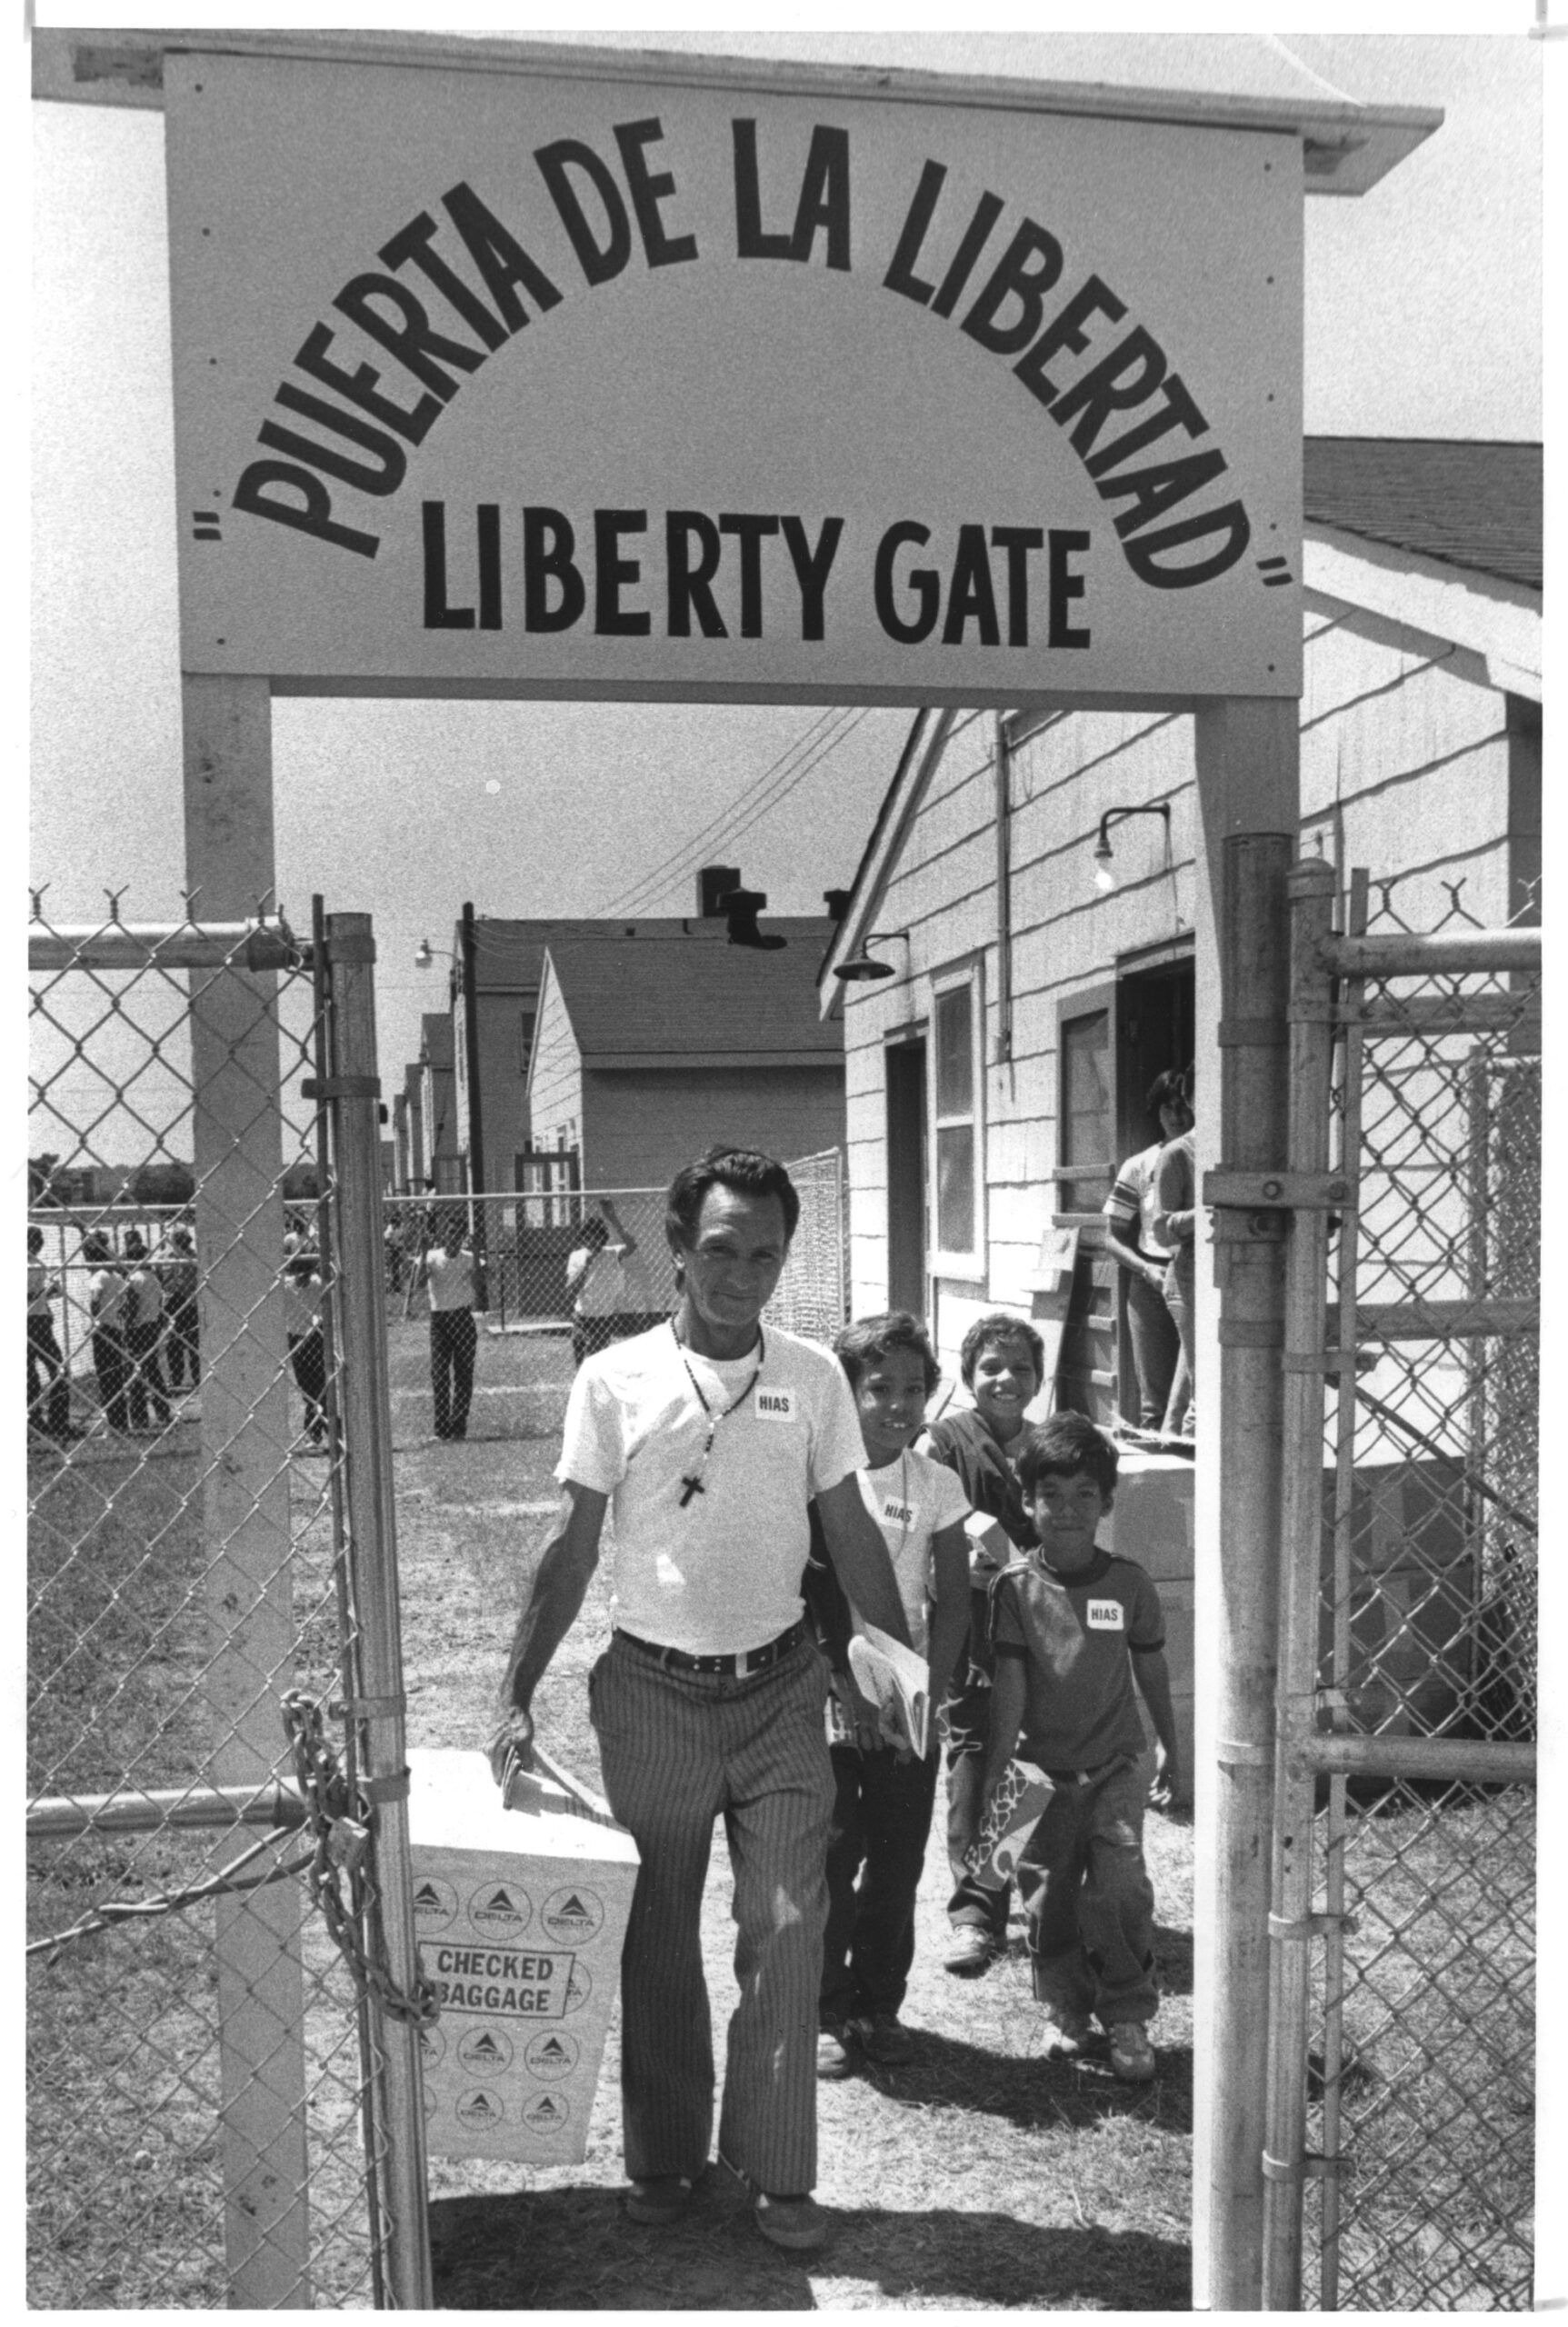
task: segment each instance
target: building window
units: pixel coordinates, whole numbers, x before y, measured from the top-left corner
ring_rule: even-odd
[[[536,1015],[534,1010],[527,1009],[519,1013],[517,1069],[522,1077],[526,1078],[529,1070]]]
[[[968,974],[962,980],[936,988],[933,1007],[932,1148],[934,1173],[934,1271],[938,1274],[983,1275],[981,1208],[983,1183],[979,1003],[978,978]]]
[[[1059,1208],[1067,1213],[1099,1212],[1108,1188],[1107,1162],[1113,1143],[1113,1096],[1111,1082],[1111,1013],[1106,1007],[1062,1021],[1060,1034],[1061,1080]],[[1073,1176],[1074,1167],[1083,1167],[1081,1176]]]

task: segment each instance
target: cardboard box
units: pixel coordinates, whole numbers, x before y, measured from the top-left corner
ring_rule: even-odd
[[[638,1863],[635,1843],[623,1829],[590,1819],[548,1782],[537,1790],[542,1807],[505,1810],[484,1754],[477,1752],[411,1750],[410,1821],[416,1933],[422,1969],[443,2002],[439,2020],[423,2032],[427,2146],[433,2154],[553,2164],[582,2162]]]

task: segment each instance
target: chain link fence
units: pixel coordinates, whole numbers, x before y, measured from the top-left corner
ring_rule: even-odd
[[[362,1723],[366,1582],[351,1555],[337,1159],[319,1104],[332,1053],[328,980],[279,923],[131,930],[113,907],[102,928],[55,930],[35,912],[31,933],[33,1191],[46,1198],[52,1174],[162,1164],[189,1167],[194,1200],[171,1211],[35,1203],[28,1235],[28,2064],[29,2301],[34,2307],[365,2306],[386,2299],[385,2045],[367,2002],[363,1962],[383,1953]],[[284,1180],[302,1166],[315,1171],[323,1196],[289,1220]],[[360,1946],[356,1977],[306,1890]]]
[[[459,1228],[483,1252],[489,1330],[570,1335],[577,1357],[659,1323],[673,1313],[679,1294],[665,1229],[665,1189],[562,1189],[473,1197],[392,1197],[385,1202],[385,1279],[391,1313],[404,1318],[428,1313],[420,1265],[428,1249]],[[834,1149],[787,1164],[801,1203],[800,1222],[765,1321],[809,1338],[829,1341],[847,1317],[845,1186],[840,1151]]]
[[[1328,938],[1295,991],[1297,1035],[1321,1026],[1328,1196],[1315,1305],[1303,1298],[1286,1367],[1310,1370],[1311,1315],[1327,1316],[1327,1391],[1299,1390],[1303,1478],[1297,1558],[1313,1550],[1291,1675],[1290,1635],[1282,1653],[1282,1695],[1296,1707],[1286,1727],[1278,1826],[1283,1838],[1272,1932],[1276,1957],[1273,2296],[1361,2311],[1529,2308],[1532,2299],[1541,1027],[1539,930],[1482,932],[1463,910],[1458,888],[1436,929],[1413,933],[1394,903],[1396,884],[1353,878],[1343,936]]]

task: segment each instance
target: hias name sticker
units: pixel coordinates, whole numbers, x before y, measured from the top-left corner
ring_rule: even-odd
[[[795,1394],[793,1388],[765,1387],[759,1386],[755,1393],[755,1412],[759,1420],[772,1422],[789,1422],[795,1418]]]
[[[1124,1611],[1121,1602],[1112,1599],[1090,1599],[1085,1605],[1088,1628],[1120,1632],[1124,1629]]]

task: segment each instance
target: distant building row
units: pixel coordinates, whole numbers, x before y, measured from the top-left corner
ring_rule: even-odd
[[[660,1187],[692,1154],[717,1139],[760,1145],[794,1158],[842,1145],[844,1133],[843,1030],[819,1016],[815,980],[835,924],[827,915],[763,917],[720,904],[740,886],[735,868],[707,866],[698,875],[697,912],[684,918],[476,920],[471,953],[477,1042],[470,1063],[462,927],[454,932],[448,1008],[424,1015],[419,1059],[406,1066],[394,1114],[394,1191],[457,1193],[470,1188],[475,1117],[487,1193]]]

